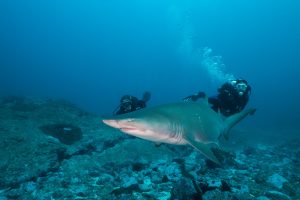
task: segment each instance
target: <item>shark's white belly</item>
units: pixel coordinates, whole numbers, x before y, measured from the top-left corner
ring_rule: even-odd
[[[168,132],[155,132],[150,130],[146,130],[146,131],[133,134],[131,133],[128,134],[147,140],[159,143],[163,143],[179,145],[183,145],[187,144],[187,141],[182,137],[182,133],[180,132],[176,133]]]

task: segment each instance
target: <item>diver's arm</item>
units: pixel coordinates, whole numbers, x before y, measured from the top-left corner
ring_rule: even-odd
[[[209,96],[208,101],[212,106],[211,108],[216,112],[218,112],[220,108],[220,103],[219,99],[215,96],[214,97],[210,97]]]
[[[207,95],[205,93],[200,91],[200,92],[197,93],[193,95],[188,96],[184,98],[183,97],[183,101],[187,102],[191,101],[195,101],[194,102],[198,100],[199,98],[203,98]]]

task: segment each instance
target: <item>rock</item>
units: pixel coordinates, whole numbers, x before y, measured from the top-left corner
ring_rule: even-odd
[[[283,185],[282,189],[286,194],[290,196],[293,196],[297,195],[297,188],[294,187],[291,183],[287,182],[286,181]]]
[[[21,186],[25,192],[34,192],[32,191],[36,190],[36,183],[32,181],[28,182],[25,183],[21,185],[23,186]]]
[[[6,195],[8,198],[9,199],[20,199],[18,198],[22,197],[22,194],[25,192],[20,189],[11,189],[13,190],[9,190]]]
[[[287,195],[283,193],[276,191],[269,191],[264,195],[267,197],[273,200],[291,200],[291,198]]]
[[[243,151],[246,156],[253,155],[257,153],[257,149],[251,146],[249,146],[245,148],[244,151]]]
[[[136,178],[134,177],[123,177],[122,179],[123,185],[122,183],[122,187],[127,188],[133,185],[139,184],[138,183],[138,182]]]
[[[166,166],[161,166],[159,169],[159,171],[165,173],[168,179],[168,180],[173,181],[177,181],[181,179],[182,175],[181,170],[178,164],[174,162],[172,162],[172,163]]]
[[[208,187],[213,188],[221,188],[222,184],[221,180],[209,180],[207,181]]]
[[[260,196],[255,199],[257,200],[271,200],[265,196]]]
[[[61,143],[65,144],[70,145],[82,139],[82,132],[80,128],[76,126],[69,124],[49,124],[51,125],[46,125],[38,127],[42,130],[42,132],[53,137],[57,138]]]
[[[114,177],[108,174],[104,173],[105,174],[99,175],[101,176],[96,179],[96,184],[99,185],[104,185],[108,183],[110,183],[114,181]]]
[[[249,187],[246,185],[242,185],[240,191],[240,193],[249,193]]]
[[[84,185],[77,185],[72,187],[71,186],[71,191],[77,195],[77,196],[82,197],[87,197],[88,187]]]
[[[268,146],[261,144],[257,144],[256,148],[259,150],[264,151],[268,150],[270,148]]]
[[[230,186],[227,182],[228,181],[222,180],[221,181],[222,184],[221,189],[223,191],[231,191],[231,187]]]
[[[147,197],[147,199],[151,199],[164,200],[170,200],[171,198],[171,193],[169,192],[164,192],[166,191],[160,192],[151,191],[149,192],[145,192],[144,191],[143,196]]]
[[[178,181],[179,182],[174,183],[174,186],[171,192],[172,196],[171,199],[193,199],[194,196],[199,195],[195,189],[193,184],[192,181],[185,178],[183,178]],[[200,196],[199,196],[197,197],[202,197]],[[200,195],[202,195],[201,193]]]
[[[267,179],[268,184],[269,183],[275,187],[279,189],[282,189],[283,185],[283,183],[287,182],[287,180],[285,178],[280,175],[276,173],[274,174]]]
[[[229,192],[221,192],[221,191],[217,189],[215,190],[211,190],[206,192],[202,197],[203,200],[230,200],[237,199]]]
[[[132,164],[132,170],[135,171],[142,171],[147,165],[147,164],[139,162],[136,162]]]
[[[141,191],[150,191],[152,188],[153,183],[152,183],[150,178],[148,177],[144,177],[143,184],[139,184],[139,187]]]
[[[164,179],[164,177],[158,173],[156,172],[152,172],[151,174],[151,178],[152,182],[156,184],[164,182],[168,182],[168,178],[166,176],[165,178],[167,179]]]
[[[201,169],[201,161],[203,160],[200,160],[198,155],[200,154],[196,151],[192,152],[186,159],[185,158],[184,165],[186,172],[191,172],[191,171],[196,169],[199,170]]]
[[[133,191],[140,191],[138,185],[139,184],[134,184],[130,186],[125,188],[126,187],[118,187],[114,188],[114,190],[110,193],[118,196],[125,194],[131,194],[135,192]],[[117,198],[120,199],[122,198]]]

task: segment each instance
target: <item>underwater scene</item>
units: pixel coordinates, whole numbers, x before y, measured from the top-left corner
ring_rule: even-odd
[[[184,0],[97,0],[81,1],[77,0],[29,1],[0,0],[0,200],[80,200],[289,200],[300,200],[300,78],[300,2],[295,0]]]

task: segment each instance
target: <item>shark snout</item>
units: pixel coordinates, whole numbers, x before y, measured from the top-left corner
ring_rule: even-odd
[[[135,130],[137,129],[137,125],[133,122],[135,121],[131,119],[115,120],[117,119],[105,119],[107,120],[102,120],[103,122],[104,123],[109,126],[119,129],[123,131]]]
[[[109,126],[116,128],[120,128],[120,125],[117,120],[112,120],[106,119],[108,120],[102,120],[103,122],[104,123]]]

